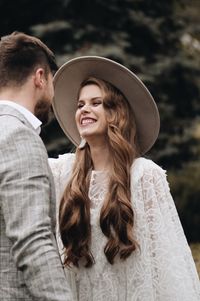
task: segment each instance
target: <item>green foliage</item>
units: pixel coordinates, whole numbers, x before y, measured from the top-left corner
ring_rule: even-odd
[[[192,253],[195,263],[199,277],[200,279],[200,243],[194,243],[190,245],[190,246]]]
[[[115,0],[108,2],[103,0],[79,1],[68,1],[67,5],[63,6],[59,13],[59,21],[47,24],[33,26],[32,31],[38,35],[52,47],[56,52],[59,64],[63,63],[70,58],[81,55],[102,55],[114,59],[132,69],[145,83],[152,93],[159,107],[161,118],[161,131],[157,143],[149,154],[152,158],[169,169],[174,167],[181,168],[183,163],[195,159],[193,149],[197,145],[192,136],[193,125],[200,112],[200,91],[199,87],[200,75],[198,56],[191,56],[181,41],[188,28],[188,19],[186,23],[180,4],[173,0],[165,2],[138,0],[133,1],[125,0]],[[192,31],[192,26],[190,26],[190,34]]]
[[[200,242],[200,203],[199,199],[200,193],[200,187],[199,183],[200,177],[200,161],[198,162],[190,162],[182,169],[169,174],[169,180],[173,197],[174,197],[179,214],[182,222],[184,226],[185,233],[189,241],[193,241]]]
[[[15,30],[19,31],[23,31],[30,34],[31,30],[30,27],[36,24],[49,22],[53,20],[59,15],[59,12],[63,4],[63,0],[44,0],[40,1],[26,0],[20,0],[16,1],[8,0],[0,0],[0,36],[8,34]]]

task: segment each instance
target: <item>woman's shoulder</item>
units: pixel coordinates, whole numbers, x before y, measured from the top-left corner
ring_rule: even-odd
[[[74,163],[75,158],[75,154],[73,153],[67,153],[63,154],[58,156],[60,157],[56,158],[49,158],[49,164],[53,172],[53,173],[57,171],[62,174],[62,172],[70,172]]]
[[[156,174],[165,175],[166,173],[166,171],[160,166],[150,159],[144,158],[145,157],[140,157],[136,159],[135,159],[132,165],[131,170],[131,174],[134,179],[139,179],[143,177],[143,176],[147,174],[153,176],[156,172]]]
[[[65,163],[68,162],[68,163],[73,161],[74,163],[75,154],[73,153],[64,153],[66,154],[59,155],[58,158],[54,159],[58,161],[57,162],[61,163]]]

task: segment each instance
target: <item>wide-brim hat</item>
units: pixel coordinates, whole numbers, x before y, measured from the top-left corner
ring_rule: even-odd
[[[75,121],[75,113],[77,109],[77,103],[78,91],[82,82],[86,79],[91,76],[107,81],[119,89],[125,96],[129,102],[133,110],[135,117],[137,136],[141,154],[145,153],[152,147],[158,136],[160,125],[160,120],[158,110],[155,102],[152,96],[146,87],[136,75],[124,66],[112,60],[103,57],[93,56],[82,56],[70,60],[61,66],[54,76],[54,82],[55,94],[53,102],[53,107],[55,115],[63,131],[71,141],[71,142],[77,146],[80,142],[80,136],[77,129]]]

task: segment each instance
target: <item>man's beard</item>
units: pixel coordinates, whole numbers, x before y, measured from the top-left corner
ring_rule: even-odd
[[[51,116],[52,111],[51,108],[51,104],[48,102],[44,100],[40,100],[40,102],[39,100],[35,107],[34,114],[42,123],[44,125],[48,123]]]

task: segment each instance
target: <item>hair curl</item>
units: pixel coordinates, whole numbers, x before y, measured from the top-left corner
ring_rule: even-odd
[[[108,124],[107,135],[108,143],[112,157],[112,169],[110,173],[109,183],[109,187],[100,215],[100,226],[103,233],[107,238],[107,242],[104,249],[105,255],[109,263],[113,264],[114,260],[117,255],[122,259],[126,259],[136,248],[137,244],[133,237],[134,213],[131,205],[130,170],[133,160],[139,155],[136,136],[136,127],[134,121],[134,114],[128,102],[120,91],[109,83],[96,78],[91,77],[82,83],[80,89],[87,85],[94,84],[100,87],[104,93],[103,105],[105,110]],[[86,143],[85,149],[76,149],[76,157],[73,172],[70,180],[64,192],[60,205],[59,218],[61,238],[65,249],[65,257],[64,264],[69,266],[72,264],[78,267],[80,262],[89,268],[94,262],[94,258],[90,250],[91,236],[90,213],[90,202],[88,194],[91,173],[93,166],[89,147]]]

